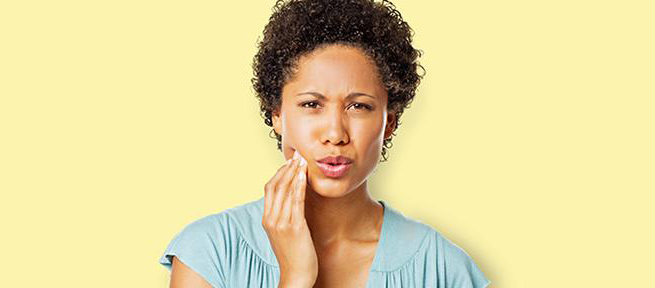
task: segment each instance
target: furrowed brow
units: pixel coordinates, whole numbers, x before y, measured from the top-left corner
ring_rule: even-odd
[[[377,97],[364,93],[358,92],[355,92],[351,93],[345,98],[348,99],[360,96],[366,96],[374,99]],[[309,91],[310,92],[302,92],[295,95],[297,96],[307,94],[312,95],[322,100],[325,100],[326,98],[325,96],[317,92],[313,92]]]

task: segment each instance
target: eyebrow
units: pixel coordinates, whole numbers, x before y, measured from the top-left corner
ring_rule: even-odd
[[[313,92],[309,91],[311,92],[302,92],[295,95],[297,96],[307,94],[312,95],[322,100],[325,100],[326,98],[325,96],[317,92]],[[367,96],[371,98],[376,99],[376,97],[365,93],[358,92],[354,92],[345,97],[348,99],[359,96]]]

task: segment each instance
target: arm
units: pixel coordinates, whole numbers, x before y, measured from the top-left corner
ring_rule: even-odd
[[[170,284],[170,288],[213,288],[210,284],[198,274],[183,263],[179,261],[177,257],[173,257]]]

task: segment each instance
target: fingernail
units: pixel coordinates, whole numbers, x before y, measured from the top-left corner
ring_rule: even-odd
[[[307,161],[303,158],[305,157],[299,156],[300,158],[300,165],[301,167],[307,164]]]
[[[299,179],[300,181],[304,181],[305,179],[305,174],[302,170],[299,174]]]

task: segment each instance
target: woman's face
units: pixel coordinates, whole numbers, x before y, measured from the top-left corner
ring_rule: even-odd
[[[341,197],[349,193],[364,183],[379,161],[383,140],[392,135],[393,113],[388,114],[387,107],[388,96],[385,88],[379,79],[376,66],[359,48],[331,45],[319,49],[299,59],[296,72],[282,88],[282,101],[279,113],[275,113],[272,117],[274,128],[278,134],[282,135],[282,149],[286,160],[297,150],[308,161],[308,188],[325,197]],[[317,161],[327,156],[340,156],[352,159],[350,166],[342,176],[326,175],[319,167]]]

